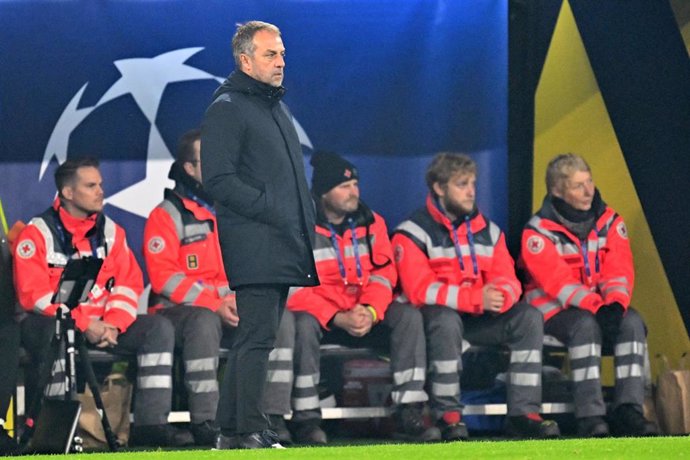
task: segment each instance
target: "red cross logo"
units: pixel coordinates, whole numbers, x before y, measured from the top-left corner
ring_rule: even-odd
[[[21,241],[17,246],[17,255],[21,258],[26,259],[30,258],[35,254],[36,248],[34,242],[31,240],[27,239]]]
[[[527,248],[530,253],[535,254],[539,254],[544,248],[544,239],[540,236],[534,235],[529,237],[526,243]]]
[[[344,172],[344,176],[349,179],[352,175],[352,171],[348,169],[347,168]]]
[[[148,245],[148,249],[150,253],[156,254],[161,252],[165,248],[165,244],[164,240],[160,237],[157,236],[150,239]]]

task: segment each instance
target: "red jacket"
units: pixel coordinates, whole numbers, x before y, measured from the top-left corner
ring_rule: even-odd
[[[504,235],[498,226],[476,211],[455,227],[430,196],[426,200],[426,207],[419,210],[395,229],[392,241],[404,299],[417,306],[430,305],[443,305],[464,313],[483,314],[483,286],[490,284],[503,293],[505,300],[501,311],[508,311],[518,300],[521,293],[521,286],[515,275],[514,262],[507,249]]]
[[[181,188],[175,191],[166,190],[166,199],[152,211],[146,223],[144,233],[144,254],[153,294],[159,294],[151,304],[151,311],[179,304],[203,307],[216,311],[224,296],[233,295],[229,287],[223,263],[218,238],[215,214],[203,203],[180,194]]]
[[[548,195],[541,209],[532,217],[523,231],[519,265],[526,274],[525,300],[541,310],[547,320],[565,308],[576,307],[585,309],[595,313],[602,305],[618,302],[625,308],[629,307],[634,281],[633,261],[626,227],[622,218],[612,209],[600,202],[595,223],[586,240],[582,241],[564,226],[558,222]]]
[[[357,242],[357,251],[354,250],[352,228],[346,225],[342,234],[334,234],[348,284],[344,282],[328,224],[322,221],[317,223],[314,250],[314,254],[320,286],[297,288],[292,291],[287,303],[288,308],[293,311],[303,311],[312,314],[324,328],[328,329],[328,323],[338,312],[350,310],[358,304],[369,305],[375,309],[378,320],[382,320],[388,307],[392,300],[393,289],[397,280],[397,273],[392,262],[393,256],[386,225],[382,217],[370,211],[364,204],[360,204],[359,210],[351,217]],[[359,255],[361,273],[358,277],[355,251]],[[374,255],[370,253],[367,241],[367,226],[369,226],[369,238]],[[386,265],[378,269],[372,264],[372,258],[376,265]]]
[[[125,231],[102,213],[83,219],[77,219],[65,211],[56,199],[52,208],[32,219],[19,235],[14,252],[14,273],[15,287],[19,302],[25,310],[54,317],[59,306],[50,302],[57,289],[60,277],[69,257],[85,257],[94,255],[104,260],[89,302],[81,304],[71,312],[79,330],[84,331],[92,318],[102,320],[115,326],[123,333],[136,318],[138,299],[143,290],[142,273],[132,252],[127,245]],[[68,247],[64,240],[71,235],[72,247]],[[108,284],[112,284],[111,289],[107,290]],[[95,231],[86,236],[96,226]]]

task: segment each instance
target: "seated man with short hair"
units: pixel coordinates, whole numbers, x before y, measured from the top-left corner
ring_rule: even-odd
[[[39,376],[46,375],[53,364],[49,362],[56,312],[67,307],[52,301],[62,273],[69,259],[94,257],[104,260],[88,301],[79,305],[70,312],[78,330],[91,345],[108,351],[136,354],[138,366],[134,413],[135,421],[133,443],[157,446],[184,446],[194,442],[191,434],[167,424],[172,392],[172,356],[174,344],[174,330],[172,324],[162,316],[137,316],[138,299],[143,290],[142,273],[134,256],[127,244],[124,230],[103,213],[104,195],[98,161],[91,158],[67,159],[56,169],[55,178],[58,195],[51,207],[31,220],[19,235],[14,253],[14,277],[16,293],[24,312],[21,322],[21,339],[32,360],[26,384],[36,384]],[[66,392],[64,374],[59,371],[53,373],[52,380],[46,389],[46,396],[62,397]]]

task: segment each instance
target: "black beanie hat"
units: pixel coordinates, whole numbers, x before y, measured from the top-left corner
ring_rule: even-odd
[[[311,158],[310,163],[313,167],[312,182],[312,193],[318,197],[326,193],[336,186],[342,183],[350,180],[359,178],[357,170],[355,166],[337,154],[332,152],[322,151],[316,151]]]

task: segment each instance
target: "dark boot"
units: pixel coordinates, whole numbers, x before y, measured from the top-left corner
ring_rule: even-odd
[[[293,443],[290,431],[288,429],[283,415],[279,414],[270,414],[268,416],[271,428],[278,436],[280,443],[284,445],[288,445]]]
[[[168,424],[162,424],[160,425],[152,425],[134,426],[132,435],[131,444],[137,446],[162,447],[182,447],[194,445],[194,437],[190,431],[178,428]]]
[[[441,431],[441,436],[444,441],[461,441],[468,440],[469,436],[467,428],[464,422],[462,422],[462,417],[460,411],[447,411],[437,423],[438,426]]]
[[[535,413],[519,416],[510,416],[506,418],[506,422],[505,431],[508,436],[519,438],[534,438],[538,439],[555,438],[560,436],[560,429],[555,421],[542,419],[540,415]]]
[[[596,416],[589,417],[584,417],[577,419],[577,435],[580,437],[605,437],[609,435],[609,427],[602,417]]]
[[[400,406],[394,414],[396,428],[393,437],[400,440],[411,442],[428,442],[439,441],[441,438],[441,431],[436,427],[429,427],[425,422],[422,411],[423,406],[419,404],[406,404]]]
[[[302,422],[294,422],[292,433],[293,435],[293,439],[296,444],[309,445],[326,445],[328,441],[326,433],[321,428],[319,424],[320,420],[315,420],[311,421],[307,420]]]
[[[651,436],[657,436],[659,433],[657,426],[644,418],[641,407],[638,409],[635,405],[629,404],[622,404],[615,409],[609,418],[609,423],[613,436],[632,436],[636,437]]]

